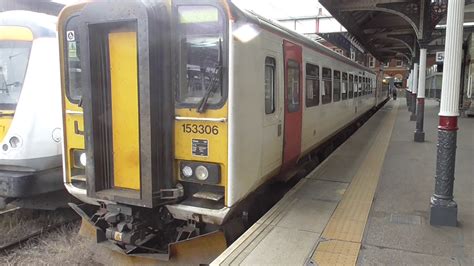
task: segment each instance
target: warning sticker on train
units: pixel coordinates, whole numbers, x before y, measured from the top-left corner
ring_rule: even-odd
[[[208,155],[208,140],[202,139],[192,139],[192,155],[195,156],[200,156],[207,157]]]
[[[72,42],[68,42],[68,57],[73,58],[77,58],[77,46],[75,41],[70,41]]]
[[[75,32],[73,31],[67,31],[66,35],[67,41],[75,41]]]

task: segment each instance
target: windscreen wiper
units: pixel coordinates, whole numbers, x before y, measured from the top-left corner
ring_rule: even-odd
[[[218,65],[217,65],[209,83],[208,87],[207,87],[204,95],[200,101],[196,110],[199,113],[204,113],[210,96],[214,91],[217,87],[218,81],[222,81],[221,76],[223,66],[222,53],[222,40],[220,37],[219,42]]]

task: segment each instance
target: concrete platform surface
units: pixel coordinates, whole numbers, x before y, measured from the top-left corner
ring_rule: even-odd
[[[398,101],[390,101],[329,157],[291,190],[266,214],[214,261],[211,265],[337,265],[412,264],[447,265],[473,265],[474,230],[474,182],[474,118],[460,118],[458,141],[455,194],[459,207],[459,224],[457,228],[429,226],[429,200],[434,188],[434,177],[436,154],[437,122],[438,102],[427,100],[425,124],[426,143],[414,143],[413,138],[415,123],[409,121],[409,113],[402,98]]]
[[[425,125],[426,141],[422,143],[413,143],[413,133],[415,126],[415,122],[409,122],[409,113],[404,104],[399,110],[389,147],[387,151],[377,190],[365,231],[361,249],[358,259],[358,264],[362,265],[385,264],[419,264],[442,265],[474,265],[474,118],[459,117],[459,124],[454,191],[454,197],[458,204],[458,227],[439,227],[429,225],[429,201],[434,189],[434,180],[436,165],[436,152],[439,103],[431,100],[427,100],[425,110]]]

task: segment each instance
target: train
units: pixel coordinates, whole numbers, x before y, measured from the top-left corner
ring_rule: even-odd
[[[44,209],[54,209],[61,206],[67,206],[67,193],[63,186],[62,157],[62,141],[63,135],[62,125],[58,43],[56,29],[56,23],[57,17],[39,13],[26,11],[8,11],[0,13],[0,170],[0,209],[5,207],[8,203],[27,208]],[[48,61],[48,67],[44,66]]]
[[[110,244],[127,254],[165,257],[169,259],[171,246],[175,243],[203,237],[221,230],[226,223],[245,212],[241,207],[251,193],[267,182],[290,175],[301,161],[328,139],[365,114],[385,102],[388,96],[387,86],[382,86],[383,76],[309,39],[255,13],[242,9],[230,1],[213,0],[193,1],[150,1],[90,1],[65,7],[60,14],[58,24],[61,65],[62,99],[64,130],[64,183],[69,192],[82,201],[96,207],[87,209],[71,205],[97,232],[97,241]]]

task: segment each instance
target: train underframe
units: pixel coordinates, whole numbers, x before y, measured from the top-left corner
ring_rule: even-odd
[[[9,170],[0,170],[0,210],[6,207],[7,204],[11,203],[19,207],[25,208],[36,209],[53,210],[62,207],[66,207],[68,202],[72,200],[72,198],[64,188],[62,176],[62,167],[55,167],[55,168],[38,171],[24,171],[8,169]]]

